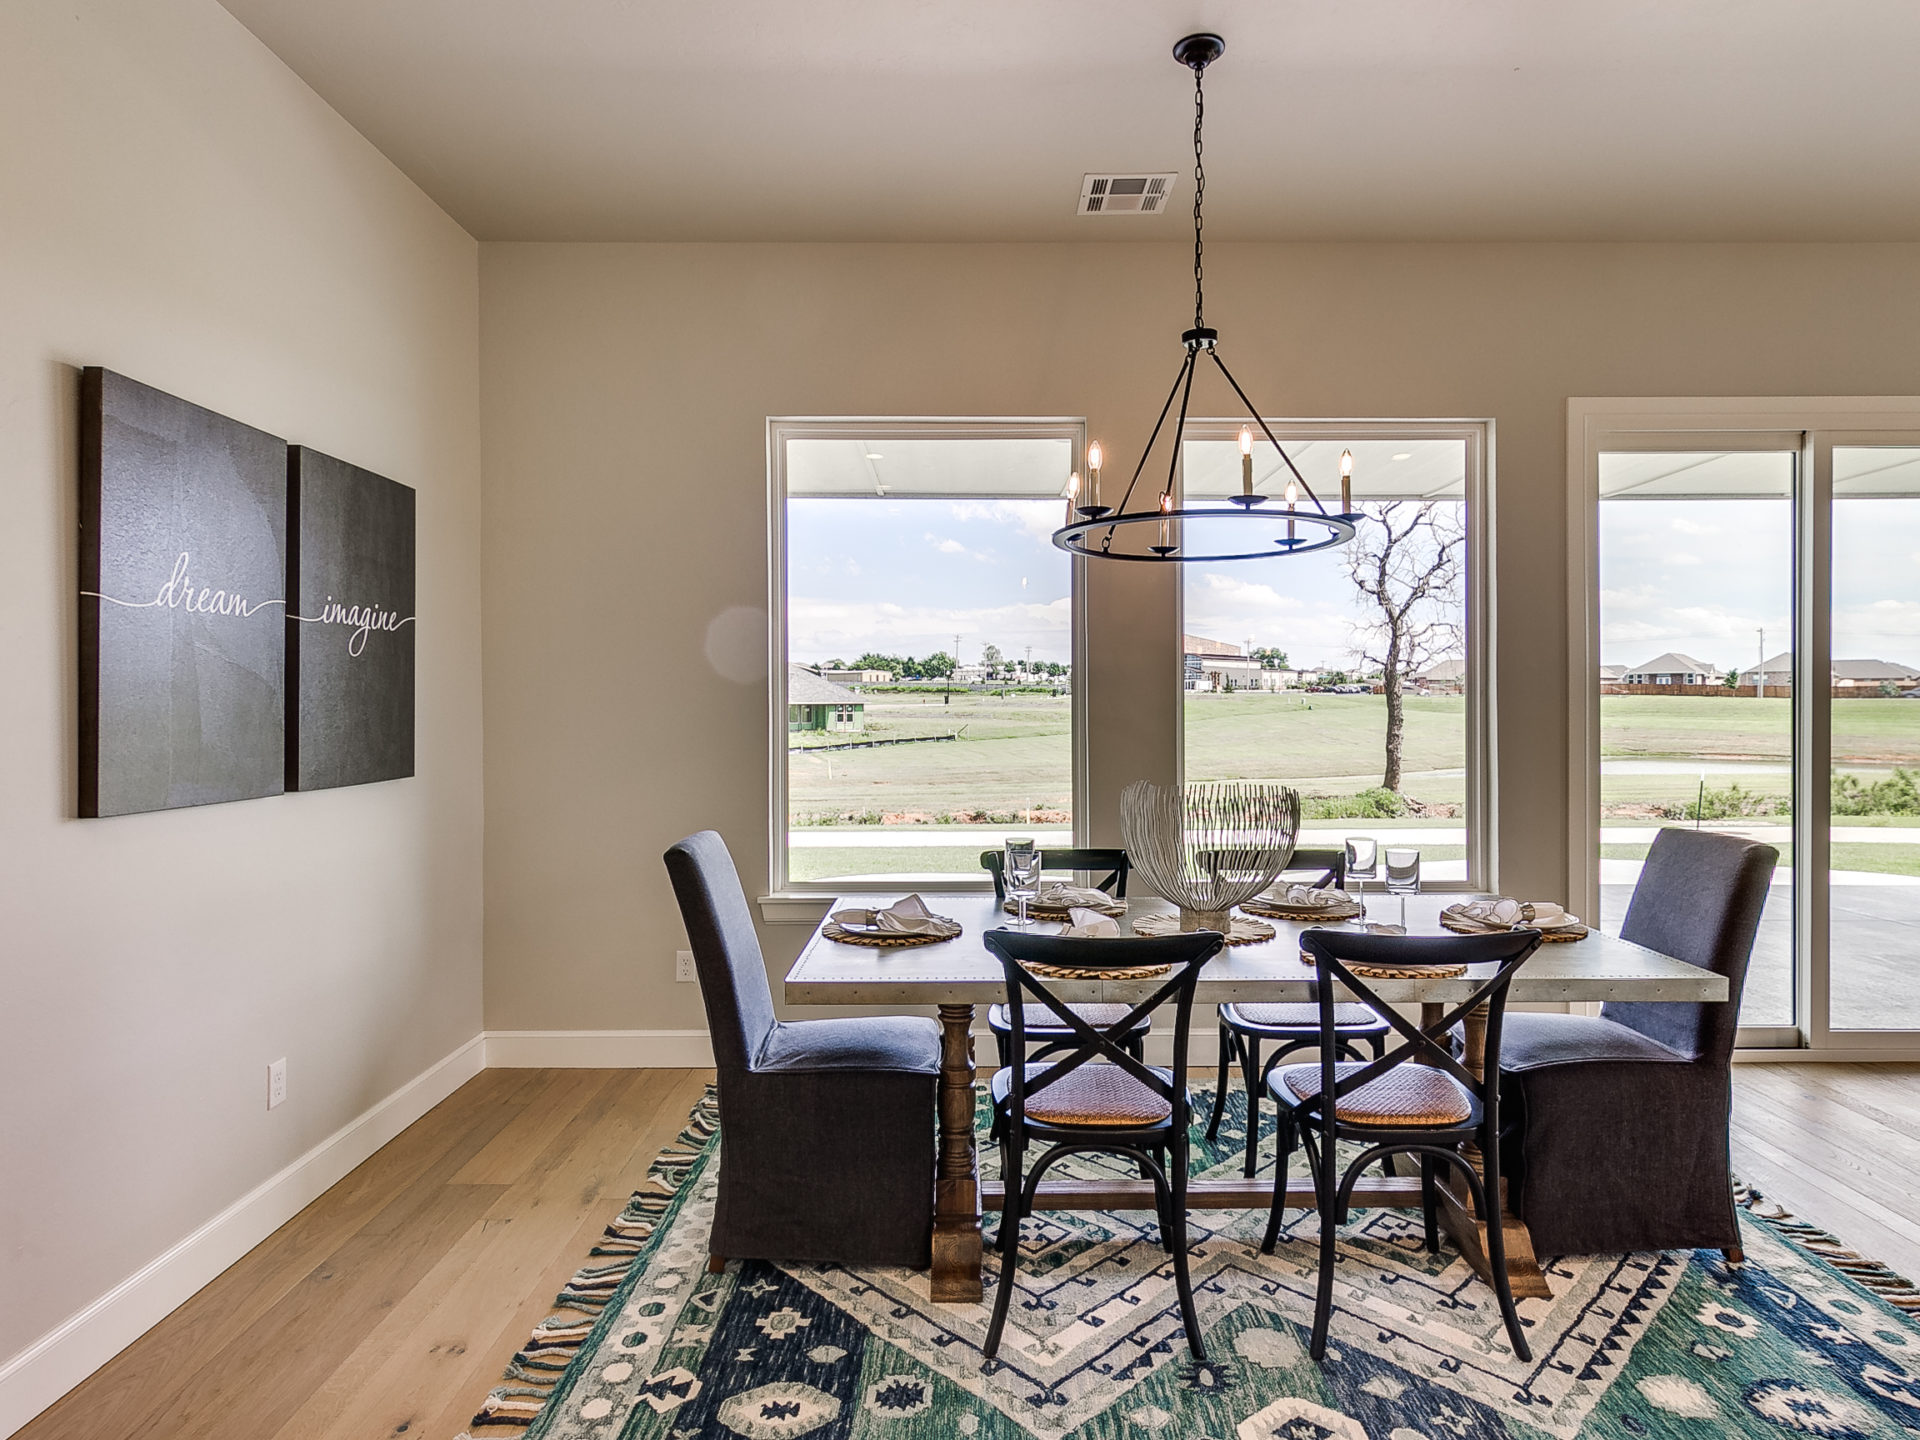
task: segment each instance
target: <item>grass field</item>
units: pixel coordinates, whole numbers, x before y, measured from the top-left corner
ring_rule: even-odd
[[[789,804],[795,825],[943,825],[962,817],[977,823],[1063,825],[1071,821],[1071,701],[1063,695],[867,694],[865,736],[795,737],[789,753]],[[1657,823],[1659,810],[1693,800],[1704,765],[1710,788],[1736,781],[1755,794],[1786,795],[1791,752],[1789,700],[1608,695],[1602,699],[1602,799],[1614,824]],[[1256,779],[1286,782],[1310,796],[1349,796],[1379,784],[1384,752],[1385,704],[1381,697],[1243,693],[1187,695],[1185,702],[1185,771],[1189,780]],[[1403,792],[1430,805],[1459,806],[1464,798],[1465,702],[1461,697],[1408,698]],[[1873,779],[1897,765],[1920,766],[1920,701],[1838,700],[1832,706],[1835,765]],[[841,873],[971,873],[977,866],[978,845],[952,847],[794,849],[793,878],[818,878]],[[1920,847],[1840,844],[1835,849],[1835,867],[1920,875]],[[816,748],[850,738],[892,738],[954,734],[958,740],[843,751]],[[1365,830],[1464,823],[1432,816],[1403,822],[1367,821]],[[1847,825],[1915,824],[1892,817],[1848,817]],[[1629,858],[1636,847],[1606,846],[1610,858]]]

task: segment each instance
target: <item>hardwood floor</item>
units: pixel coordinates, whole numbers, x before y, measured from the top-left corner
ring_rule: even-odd
[[[1920,1109],[1920,1065],[1814,1064],[1758,1064],[1734,1066],[1733,1164],[1738,1174],[1802,1219],[1828,1230],[1860,1254],[1884,1262],[1908,1279],[1920,1280]]]
[[[21,1432],[16,1440],[132,1440],[357,1440],[402,1435],[447,1440],[456,1435],[661,1149],[675,1137],[712,1073],[688,1070],[488,1070],[464,1086]]]
[[[663,1146],[672,1140],[711,1075],[705,1071],[489,1070],[462,1088],[19,1434],[18,1440],[361,1440],[400,1436],[446,1440],[455,1435]],[[1735,1067],[1734,1164],[1744,1177],[1799,1216],[1911,1277],[1920,1275],[1920,1208],[1911,1178],[1920,1171],[1920,1066],[1822,1065]]]

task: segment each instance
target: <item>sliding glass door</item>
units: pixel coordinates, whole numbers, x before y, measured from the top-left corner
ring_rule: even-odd
[[[1742,1007],[1743,1026],[1793,1032],[1798,1010],[1790,859],[1794,736],[1790,683],[1793,669],[1794,509],[1799,452],[1792,449],[1607,451],[1599,455],[1599,895],[1603,928],[1617,932],[1643,860],[1659,828],[1673,825],[1740,831],[1780,846],[1784,863],[1763,913]]]
[[[1777,846],[1782,857],[1763,913],[1741,1011],[1743,1047],[1799,1047],[1859,1058],[1920,1058],[1920,760],[1920,400],[1757,400],[1717,402],[1603,400],[1571,402],[1570,449],[1587,502],[1574,513],[1573,655],[1584,673],[1573,680],[1573,901],[1593,905],[1606,927],[1617,930],[1648,847],[1661,827],[1695,826],[1750,835]]]
[[[1920,956],[1920,445],[1831,445],[1831,684],[1825,696],[1830,774],[1827,874],[1828,1019],[1831,1032],[1920,1031],[1920,989],[1913,980]]]

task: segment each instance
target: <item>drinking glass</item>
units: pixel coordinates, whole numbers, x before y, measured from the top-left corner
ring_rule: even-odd
[[[1355,922],[1364,925],[1365,919],[1364,882],[1376,876],[1379,859],[1377,841],[1369,836],[1352,836],[1345,839],[1345,869],[1348,880],[1352,883],[1354,896],[1361,910]]]
[[[1008,894],[1018,902],[1018,927],[1025,928],[1029,923],[1026,907],[1036,892],[1041,869],[1041,857],[1035,842],[1032,838],[1008,838],[1004,846],[1003,870]]]
[[[1421,886],[1421,858],[1419,849],[1414,847],[1390,847],[1383,851],[1386,892],[1400,896],[1400,920],[1404,929],[1406,918],[1406,895],[1419,893]]]

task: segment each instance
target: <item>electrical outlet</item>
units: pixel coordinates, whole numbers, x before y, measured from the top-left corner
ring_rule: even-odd
[[[287,1099],[287,1062],[284,1057],[270,1063],[269,1068],[268,1100],[267,1107],[270,1110],[277,1107]]]
[[[679,982],[695,982],[697,978],[695,970],[693,953],[688,950],[676,950],[675,955],[675,979]]]

